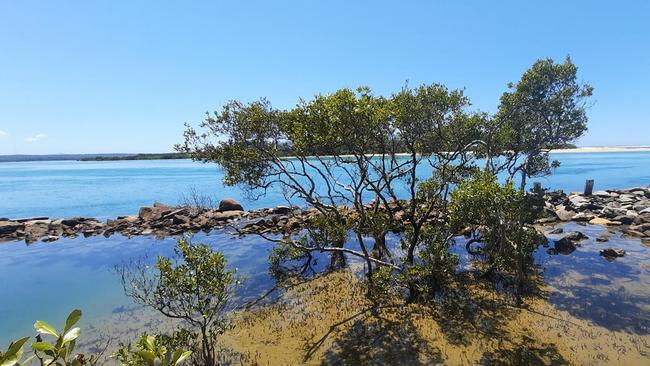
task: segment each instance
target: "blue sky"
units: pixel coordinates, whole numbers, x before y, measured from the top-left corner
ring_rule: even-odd
[[[420,1],[204,1],[0,1],[0,154],[34,153],[164,152],[180,141],[184,122],[199,123],[205,111],[213,111],[230,99],[252,100],[266,95],[276,107],[290,107],[300,98],[345,87],[369,86],[378,94],[391,94],[408,80],[412,84],[439,82],[454,88],[464,88],[476,109],[493,112],[508,82],[515,81],[537,58],[551,57],[561,61],[568,53],[579,67],[580,77],[595,87],[588,134],[578,142],[581,146],[650,144],[650,112],[650,2],[646,1]]]

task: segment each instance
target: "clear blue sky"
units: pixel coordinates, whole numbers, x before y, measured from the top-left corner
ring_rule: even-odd
[[[343,87],[370,86],[377,94],[388,94],[399,89],[407,78],[411,84],[439,82],[454,88],[464,88],[478,110],[493,112],[508,81],[515,81],[537,58],[550,57],[561,60],[569,53],[579,68],[580,77],[595,86],[588,133],[578,145],[650,145],[650,1],[641,1],[394,1],[173,1],[58,1],[0,0],[0,154],[33,153],[164,152],[180,141],[184,122],[199,123],[205,111],[212,111],[230,99],[252,100],[265,95],[278,107],[291,107],[298,98]]]

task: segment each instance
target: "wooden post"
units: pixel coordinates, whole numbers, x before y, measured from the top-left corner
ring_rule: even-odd
[[[593,179],[589,179],[585,181],[584,195],[591,195],[593,191],[594,180]]]

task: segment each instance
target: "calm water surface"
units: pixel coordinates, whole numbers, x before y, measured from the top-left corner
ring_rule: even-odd
[[[249,200],[238,187],[224,187],[222,183],[223,174],[216,165],[196,163],[188,160],[160,160],[155,161],[77,162],[38,162],[0,163],[0,217],[16,218],[34,216],[64,217],[81,216],[105,218],[136,213],[139,207],[158,201],[173,204],[180,201],[184,193],[194,186],[200,192],[218,199],[227,197],[239,200],[247,208],[268,207],[287,203],[278,192],[269,192],[268,196]],[[535,179],[542,182],[545,187],[570,191],[580,191],[583,187],[585,179],[595,179],[595,189],[620,188],[650,184],[650,152],[619,152],[615,153],[573,153],[555,154],[551,158],[560,160],[562,164],[551,177]],[[430,171],[423,169],[417,173],[422,177],[430,175]]]
[[[16,337],[32,334],[32,324],[37,319],[49,320],[59,325],[72,308],[84,309],[83,326],[101,326],[102,322],[132,303],[124,295],[118,278],[113,269],[116,264],[143,256],[171,255],[175,238],[158,240],[150,237],[125,238],[118,235],[107,239],[103,237],[64,239],[49,244],[39,243],[28,246],[21,242],[0,243],[0,348]],[[217,167],[183,160],[161,161],[0,163],[0,217],[48,216],[53,217],[90,216],[103,218],[136,213],[138,208],[156,201],[178,203],[183,193],[193,187],[218,199],[228,197],[241,201],[246,208],[268,207],[286,203],[281,195],[274,192],[258,200],[248,199],[237,187],[224,187],[221,183],[222,175]],[[591,238],[571,256],[548,255],[542,247],[536,257],[549,283],[555,290],[549,298],[558,307],[612,329],[648,334],[650,314],[650,248],[643,246],[639,240],[615,238],[605,245],[625,248],[628,255],[611,263],[598,256],[598,250],[604,246],[593,241],[603,227],[591,226],[579,228]],[[555,155],[563,163],[550,178],[539,179],[546,188],[581,191],[585,179],[596,179],[596,189],[620,188],[650,184],[650,152],[628,153],[573,153]],[[271,288],[275,282],[268,273],[267,256],[272,247],[269,243],[256,237],[236,238],[225,232],[214,232],[209,235],[199,234],[195,240],[204,241],[225,254],[229,262],[246,281],[237,294],[241,300],[253,298]]]

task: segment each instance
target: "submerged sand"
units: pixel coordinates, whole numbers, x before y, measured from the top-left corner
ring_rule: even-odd
[[[513,307],[511,299],[470,276],[444,300],[432,305],[406,304],[396,297],[381,303],[372,303],[365,295],[365,287],[355,275],[348,271],[340,271],[291,287],[278,303],[236,314],[234,328],[226,333],[222,339],[225,345],[244,355],[246,365],[330,365],[403,364],[414,365],[447,364],[451,365],[492,364],[538,365],[555,364],[597,365],[604,364],[631,365],[650,365],[650,335],[610,330],[557,309],[546,300],[544,294],[526,298],[524,308]]]

